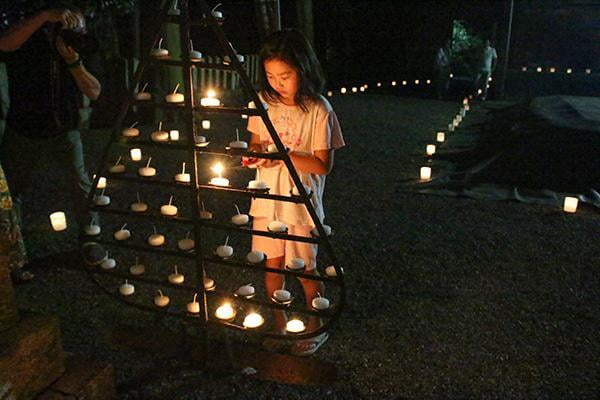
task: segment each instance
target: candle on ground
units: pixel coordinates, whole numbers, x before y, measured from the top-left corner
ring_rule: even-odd
[[[445,132],[437,132],[436,137],[437,142],[441,143],[445,141]]]
[[[54,231],[62,231],[67,229],[67,224],[66,217],[65,213],[61,211],[57,211],[50,214],[50,219],[52,227]]]
[[[575,213],[577,209],[578,205],[578,198],[574,197],[570,197],[568,196],[564,198],[563,207],[563,211],[569,213]]]
[[[424,181],[427,181],[431,179],[431,167],[425,166],[424,166],[420,168],[420,179]]]
[[[432,144],[428,144],[426,147],[426,154],[429,156],[434,155],[436,151],[436,146]]]

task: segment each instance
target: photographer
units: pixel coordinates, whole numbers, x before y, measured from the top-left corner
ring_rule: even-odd
[[[43,172],[56,167],[67,179],[67,190],[71,195],[77,213],[81,212],[91,187],[91,181],[85,169],[82,144],[79,129],[79,109],[82,104],[82,94],[95,101],[101,93],[101,84],[86,67],[85,57],[94,53],[95,42],[85,34],[85,19],[81,12],[72,8],[63,8],[43,11],[10,24],[4,32],[0,32],[0,56],[6,63],[9,86],[9,109],[7,117],[7,127],[1,147],[1,158],[16,205],[20,204],[26,191],[40,190],[38,181],[34,181],[33,174]]]

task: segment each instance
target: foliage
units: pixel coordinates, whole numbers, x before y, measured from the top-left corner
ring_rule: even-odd
[[[471,73],[475,66],[480,55],[480,51],[483,47],[483,39],[468,28],[463,21],[455,20],[453,24],[452,43],[452,52],[455,65],[455,70],[460,73]]]

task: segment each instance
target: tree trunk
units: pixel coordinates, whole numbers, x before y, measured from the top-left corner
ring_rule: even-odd
[[[255,8],[255,13],[257,20],[257,24],[262,42],[270,33],[277,31],[281,29],[280,6],[279,0],[254,0]]]

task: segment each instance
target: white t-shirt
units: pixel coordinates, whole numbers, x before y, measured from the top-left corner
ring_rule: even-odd
[[[318,150],[338,149],[345,145],[338,119],[329,102],[322,95],[318,101],[307,103],[308,112],[304,112],[299,106],[288,106],[282,103],[269,104],[268,115],[283,144],[291,151],[312,154]],[[305,206],[301,204],[257,198],[253,199],[250,210],[250,214],[255,217],[264,217],[275,219],[275,212],[278,219],[292,225],[302,225],[311,226],[315,225]],[[270,189],[270,194],[289,196],[294,184],[286,165],[282,162],[280,166],[269,168],[259,167],[255,178],[264,181]],[[318,217],[322,222],[325,216],[322,202],[325,184],[325,176],[321,175],[304,173],[297,171],[302,183],[310,187],[312,192],[311,201]],[[260,117],[254,116],[249,118],[247,130],[259,136],[262,148],[266,149],[273,141],[265,125]]]
[[[489,46],[485,49],[484,49],[481,67],[480,70],[482,71],[486,71],[491,72],[492,68],[492,63],[494,59],[497,59],[497,54],[496,49],[490,46]]]

